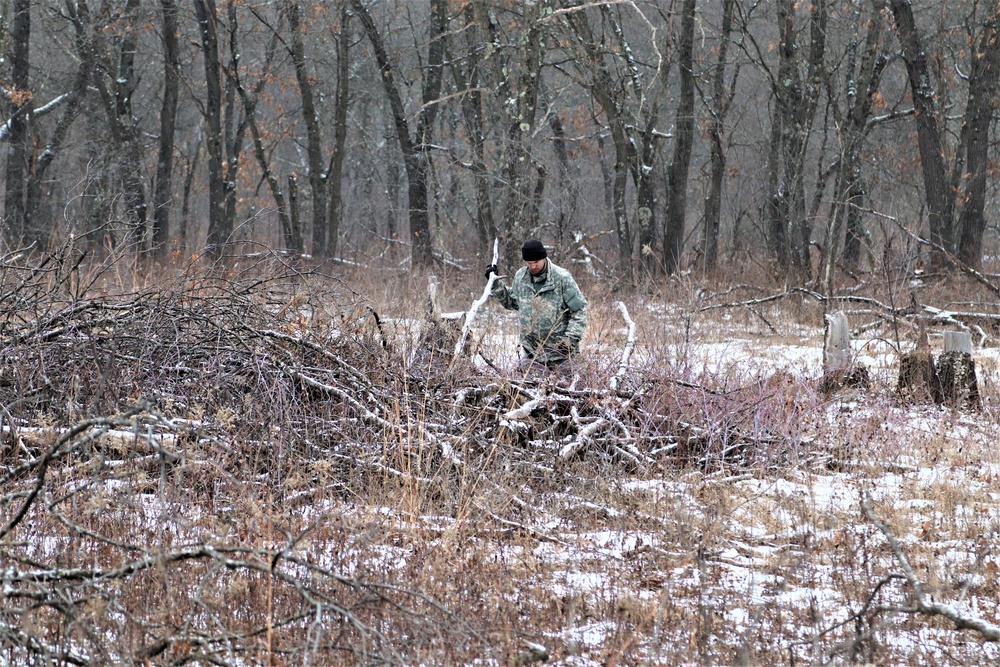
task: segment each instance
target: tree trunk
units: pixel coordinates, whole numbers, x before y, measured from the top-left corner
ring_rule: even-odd
[[[233,230],[231,224],[227,224],[226,209],[226,182],[223,163],[222,104],[223,96],[220,55],[216,22],[215,0],[193,0],[195,12],[201,34],[201,42],[206,82],[206,98],[204,109],[209,178],[209,215],[206,251],[212,258],[220,257],[223,246],[228,242]]]
[[[962,208],[958,223],[958,258],[969,266],[977,267],[981,264],[983,235],[986,228],[985,207],[987,190],[989,134],[993,119],[1000,72],[1000,35],[997,30],[1000,23],[1000,11],[995,6],[984,26],[978,49],[974,53],[972,69],[969,81],[969,98],[966,113],[966,142],[967,151],[965,187]]]
[[[430,172],[429,145],[441,87],[444,47],[444,30],[447,21],[446,0],[432,0],[431,29],[427,58],[426,77],[423,89],[423,104],[418,117],[416,140],[410,136],[410,129],[401,94],[396,85],[393,65],[374,20],[362,0],[350,0],[373,47],[383,86],[389,101],[397,137],[402,153],[408,181],[408,200],[412,261],[415,267],[428,267],[432,260],[432,249],[428,203]]]
[[[483,105],[480,87],[480,70],[481,64],[478,52],[481,42],[476,41],[476,37],[482,37],[482,31],[478,30],[473,5],[469,4],[466,8],[467,27],[465,31],[468,42],[464,55],[467,66],[463,69],[458,58],[454,57],[449,58],[452,74],[457,87],[461,94],[461,109],[466,132],[469,137],[471,157],[471,169],[473,176],[476,204],[476,227],[481,247],[485,250],[499,235],[494,219],[489,174],[486,162]]]
[[[726,156],[724,144],[725,121],[729,110],[738,71],[734,75],[728,91],[725,81],[728,50],[732,32],[733,12],[735,0],[723,0],[722,11],[722,20],[718,51],[712,79],[712,96],[709,110],[710,118],[707,131],[710,156],[710,170],[709,187],[704,206],[704,222],[702,240],[702,268],[705,274],[713,274],[717,268],[723,191],[726,166]]]
[[[614,229],[618,243],[618,260],[619,276],[627,280],[632,280],[633,260],[633,242],[626,199],[629,174],[637,172],[635,144],[629,134],[625,114],[620,99],[616,94],[614,78],[603,60],[605,55],[603,44],[594,36],[585,12],[574,12],[566,16],[586,57],[583,75],[589,78],[588,83],[591,93],[605,115],[612,139],[614,158],[611,186],[612,215],[614,222]]]
[[[926,53],[916,28],[910,0],[889,0],[902,48],[902,55],[906,66],[915,112],[919,150],[929,222],[930,241],[950,251],[954,250],[954,236],[952,228],[952,199],[949,193],[946,179],[945,158],[939,128],[939,114],[935,92],[931,86]]]
[[[178,231],[179,242],[180,246],[186,248],[188,243],[190,222],[190,212],[191,194],[193,190],[194,180],[198,170],[198,165],[202,152],[200,142],[194,146],[193,153],[187,160],[182,193],[181,206],[181,218],[180,227]],[[185,149],[185,153],[190,152]]]
[[[533,179],[535,162],[526,139],[535,129],[543,53],[542,27],[539,21],[544,2],[526,4],[520,17],[524,34],[513,58],[509,56],[513,49],[502,42],[500,30],[491,13],[491,5],[483,0],[474,0],[473,4],[476,20],[485,36],[484,43],[490,56],[486,63],[490,66],[482,70],[490,75],[484,86],[495,91],[496,98],[501,101],[496,124],[505,131],[500,182],[503,188],[501,198],[500,229],[506,261],[513,265],[520,262],[520,245],[531,235],[537,235],[537,230],[531,229],[531,221],[539,218],[535,209],[535,190]]]
[[[312,85],[306,65],[305,49],[300,22],[300,8],[298,0],[288,0],[287,7],[291,37],[290,50],[302,103],[302,113],[306,129],[307,158],[309,169],[309,180],[312,198],[312,218],[313,222],[312,247],[313,254],[324,258],[327,254],[327,192],[322,152],[322,141],[320,125],[313,94]]]
[[[237,39],[237,19],[234,6],[230,4],[230,52],[234,54],[232,64],[227,70],[228,83],[238,96],[242,104],[241,119],[237,127],[232,130],[229,142],[231,153],[227,187],[231,191],[238,167],[238,160],[245,128],[249,128],[254,150],[254,155],[264,179],[268,185],[277,210],[284,248],[296,255],[301,255],[304,250],[304,243],[298,221],[293,221],[285,196],[282,191],[279,177],[270,166],[257,116],[257,101],[264,87],[280,37],[277,31],[273,31],[267,47],[260,77],[252,91],[247,90],[242,78],[239,60],[236,56],[240,51]],[[227,215],[231,220],[235,215],[235,197],[227,193]],[[235,111],[230,111],[228,118],[235,116]],[[294,180],[289,176],[289,185],[294,184]],[[288,192],[289,201],[293,193]]]
[[[123,196],[126,231],[123,241],[135,245],[142,252],[146,251],[146,227],[148,219],[148,208],[143,167],[146,152],[133,103],[138,81],[135,69],[135,60],[138,43],[136,14],[139,8],[139,0],[128,0],[120,17],[120,33],[113,32],[114,24],[105,16],[98,17],[99,24],[90,25],[94,40],[94,49],[98,65],[92,72],[92,80],[101,100],[115,151],[113,161],[117,163]],[[112,52],[109,42],[117,45],[117,53]]]
[[[786,189],[782,180],[781,145],[784,119],[780,109],[781,103],[775,100],[771,115],[771,131],[768,146],[768,154],[766,170],[768,190],[763,215],[767,231],[767,249],[779,272],[786,276],[790,263],[790,256],[787,229],[787,218]]]
[[[45,235],[41,229],[27,229],[25,218],[26,186],[32,154],[30,143],[30,116],[33,104],[29,78],[31,17],[31,0],[14,0],[5,53],[11,68],[10,80],[11,92],[7,111],[9,118],[8,141],[9,145],[6,172],[5,212],[4,227],[8,248],[21,243],[44,243]]]
[[[232,231],[236,229],[237,203],[236,183],[241,165],[242,149],[249,121],[247,110],[243,104],[238,105],[236,101],[242,101],[238,90],[241,80],[240,70],[241,62],[241,47],[239,41],[239,29],[238,0],[226,0],[228,43],[228,62],[223,69],[224,80],[223,99],[223,160],[225,164],[224,214],[226,228]],[[260,77],[251,95],[255,103],[266,81],[266,73],[270,66],[278,39],[277,33],[273,32],[265,53],[264,72]]]
[[[679,267],[684,242],[687,186],[693,144],[694,124],[694,95],[693,52],[696,0],[685,0],[680,34],[678,60],[680,80],[680,98],[676,114],[674,154],[667,175],[666,208],[664,226],[663,261],[666,272],[672,275]]]
[[[444,77],[444,57],[449,19],[448,0],[431,0],[430,13],[430,27],[426,71],[422,92],[422,103],[416,131],[416,142],[418,165],[418,191],[411,203],[418,205],[422,214],[411,218],[411,235],[413,243],[413,261],[416,266],[429,266],[432,261],[432,242],[428,207],[432,170],[430,150]]]
[[[86,12],[86,5],[82,3],[77,6],[67,5],[67,15],[73,24],[78,65],[72,88],[64,105],[62,113],[48,143],[36,161],[27,183],[24,216],[26,226],[30,229],[41,223],[36,214],[42,203],[42,186],[45,181],[47,170],[61,150],[69,136],[72,125],[80,114],[87,92],[95,62],[93,49],[92,36],[88,28],[90,24],[89,20],[79,15]]]
[[[655,126],[651,122],[647,126],[643,138],[637,172],[633,177],[636,187],[636,232],[640,265],[642,274],[640,278],[644,280],[651,278],[656,271],[656,259],[653,249],[657,225],[656,188],[657,183],[654,166],[658,142],[655,136]],[[653,118],[658,114],[654,113]]]
[[[335,102],[334,131],[334,144],[329,171],[328,180],[330,189],[329,206],[329,225],[326,237],[327,256],[335,258],[337,251],[342,209],[343,168],[346,146],[349,100],[349,75],[350,17],[347,1],[342,1],[340,13],[340,29],[337,42],[337,82]]]
[[[819,0],[809,5],[810,25],[808,50],[799,43],[795,20],[797,4],[790,0],[779,0],[777,4],[779,35],[777,72],[772,81],[775,104],[772,116],[772,135],[768,171],[770,184],[768,222],[769,233],[768,246],[779,270],[786,273],[791,269],[790,280],[804,282],[811,272],[809,249],[811,225],[807,212],[804,175],[808,142],[825,73],[826,0]]]
[[[557,183],[558,191],[556,195],[558,211],[558,216],[556,222],[556,236],[560,244],[564,242],[567,230],[568,214],[575,209],[575,197],[573,197],[573,185],[569,177],[570,165],[565,128],[558,111],[554,111],[549,115],[549,126],[552,132],[553,146],[557,159]]]
[[[117,102],[115,106],[123,143],[123,158],[122,165],[126,207],[129,232],[140,250],[146,252],[146,228],[148,221],[148,209],[145,179],[143,175],[143,164],[146,151],[137,119],[134,113],[133,102],[138,83],[135,68],[135,59],[138,46],[137,32],[139,28],[136,14],[140,5],[140,0],[127,0],[123,18],[125,34],[120,47],[118,74],[116,89]]]
[[[873,105],[888,58],[880,51],[884,28],[882,13],[885,4],[879,0],[873,4],[870,17],[862,15],[860,4],[855,5],[854,20],[855,36],[847,51],[845,64],[846,74],[844,85],[846,100],[846,110],[842,115],[837,104],[833,104],[836,125],[839,130],[840,152],[829,224],[824,244],[820,275],[821,283],[826,293],[831,295],[834,285],[833,277],[842,233],[845,237],[842,256],[847,266],[854,268],[859,259],[864,232],[861,219],[861,209],[865,194],[862,178],[860,156],[867,133]],[[864,45],[859,44],[859,36],[862,26],[868,26]]]
[[[180,54],[178,27],[178,9],[175,0],[160,0],[163,23],[164,90],[161,108],[159,146],[153,205],[153,226],[152,241],[153,251],[159,255],[165,254],[168,249],[170,234],[170,214],[172,206],[172,189],[174,158],[174,147],[180,80],[179,76]]]
[[[289,174],[287,178],[288,198],[288,217],[286,237],[286,245],[297,257],[302,254],[304,246],[303,237],[301,229],[301,221],[298,196],[298,185],[297,180],[294,174]]]

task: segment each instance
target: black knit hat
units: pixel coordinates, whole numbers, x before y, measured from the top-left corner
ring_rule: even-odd
[[[532,239],[527,241],[526,241],[522,247],[522,258],[526,261],[535,261],[543,259],[547,257],[547,253],[543,244],[538,239]]]

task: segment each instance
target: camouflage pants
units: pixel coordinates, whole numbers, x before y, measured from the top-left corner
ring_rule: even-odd
[[[574,362],[572,358],[558,353],[554,354],[547,354],[543,352],[534,356],[525,356],[519,359],[517,366],[517,371],[531,377],[550,375],[569,377],[573,375]]]

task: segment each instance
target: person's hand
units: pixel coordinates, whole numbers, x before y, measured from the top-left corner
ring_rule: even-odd
[[[499,275],[498,272],[498,268],[496,264],[491,264],[486,267],[485,273],[485,277],[488,281],[491,273]]]

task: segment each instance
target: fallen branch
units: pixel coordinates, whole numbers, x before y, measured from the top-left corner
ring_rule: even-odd
[[[853,295],[837,295],[829,296],[801,287],[795,287],[783,292],[763,297],[741,301],[707,305],[699,308],[697,312],[705,312],[713,310],[728,308],[746,308],[750,309],[755,306],[779,300],[796,295],[804,295],[820,303],[833,303],[837,302],[861,304],[873,307],[893,317],[899,317],[910,313],[910,308],[896,308],[883,303],[873,298]]]
[[[617,306],[623,317],[628,327],[628,333],[626,341],[621,357],[618,370],[615,375],[611,380],[611,388],[613,392],[617,391],[619,383],[627,369],[629,361],[635,345],[635,333],[636,327],[634,322],[631,318],[624,302],[618,301]]]
[[[865,513],[873,525],[883,533],[905,578],[912,588],[916,607],[909,609],[896,609],[900,611],[941,616],[952,622],[957,629],[976,631],[984,640],[992,642],[1000,641],[1000,627],[984,619],[970,615],[951,605],[933,601],[926,594],[923,585],[910,564],[897,538],[888,524],[879,520],[875,514],[871,497],[866,493],[862,506]]]
[[[922,237],[908,229],[894,217],[883,215],[882,217],[889,219],[901,230],[918,243],[929,246],[941,255],[947,262],[960,271],[971,277],[989,290],[995,295],[1000,297],[1000,288],[980,272],[960,259],[938,243]]]

